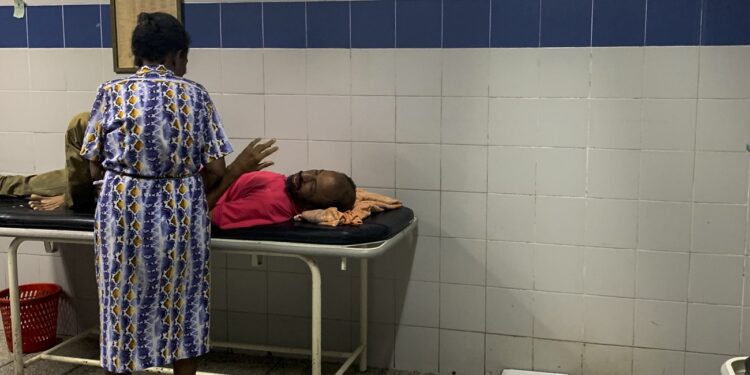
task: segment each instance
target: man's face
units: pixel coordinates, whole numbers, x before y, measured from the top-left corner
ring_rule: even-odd
[[[326,170],[308,170],[298,172],[287,177],[286,184],[287,190],[294,201],[305,209],[327,208],[336,205],[340,198],[346,191],[349,187],[346,177],[342,174],[337,172]]]

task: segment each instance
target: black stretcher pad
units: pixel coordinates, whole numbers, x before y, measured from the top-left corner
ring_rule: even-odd
[[[374,214],[360,226],[341,226],[333,228],[291,221],[286,223],[228,230],[212,228],[212,238],[226,239],[289,242],[332,245],[351,245],[388,240],[403,230],[413,221],[414,215],[410,208],[403,207],[399,209]],[[29,208],[26,200],[17,198],[0,197],[0,227],[89,231],[93,230],[94,218],[92,212],[78,212],[63,209],[52,211],[35,211]]]

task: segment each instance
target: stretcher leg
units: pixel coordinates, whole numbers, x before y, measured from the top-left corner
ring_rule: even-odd
[[[311,350],[312,354],[312,375],[321,375],[321,368],[322,362],[321,357],[322,347],[321,343],[322,329],[322,317],[321,278],[320,271],[317,265],[312,259],[302,256],[298,257],[306,263],[310,270],[312,278],[312,345]]]
[[[18,248],[24,240],[20,238],[14,238],[11,243],[8,250],[8,280],[10,299],[13,350],[14,372],[17,375],[23,374],[24,370],[24,365],[22,347],[22,332],[21,327],[20,304],[18,273],[18,261],[17,263]]]
[[[360,372],[365,372],[367,369],[367,358],[368,348],[367,344],[368,328],[368,260],[364,258],[360,260],[361,269],[360,282],[360,344],[362,348],[362,351],[360,355],[359,368]]]

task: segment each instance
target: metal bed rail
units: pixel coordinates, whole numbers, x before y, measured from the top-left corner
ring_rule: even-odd
[[[302,243],[227,239],[215,238],[211,239],[211,250],[225,253],[253,256],[254,261],[260,256],[286,257],[299,259],[307,265],[311,274],[312,288],[312,340],[310,349],[291,348],[272,346],[244,344],[220,341],[210,343],[215,347],[307,355],[311,356],[313,375],[321,375],[322,356],[346,359],[335,375],[342,375],[359,357],[359,371],[367,371],[368,259],[376,257],[397,246],[408,237],[416,235],[417,221],[415,217],[407,227],[394,236],[387,240],[355,245],[321,245]],[[347,258],[359,258],[361,270],[360,283],[360,344],[353,352],[322,351],[322,318],[321,277],[319,268],[311,256],[333,256],[342,258],[341,268],[345,270]],[[39,241],[72,244],[92,244],[94,239],[93,232],[85,231],[0,227],[0,237],[13,237],[8,250],[8,279],[10,292],[14,373],[18,375],[22,375],[26,366],[41,360],[47,360],[91,366],[100,366],[99,360],[55,355],[54,352],[93,334],[97,330],[88,330],[24,361],[22,347],[20,312],[20,299],[18,285],[18,249],[21,243],[29,241]],[[171,374],[173,370],[166,368],[150,368],[147,372]],[[200,371],[198,375],[220,375]]]

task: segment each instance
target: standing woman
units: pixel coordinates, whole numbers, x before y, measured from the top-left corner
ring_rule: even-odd
[[[96,212],[95,231],[96,269],[99,293],[101,329],[101,363],[109,373],[127,373],[151,367],[174,364],[175,374],[196,374],[197,358],[209,350],[209,218],[205,192],[224,176],[226,169],[223,157],[232,151],[213,104],[206,90],[200,85],[182,77],[186,72],[189,37],[183,26],[176,18],[164,13],[141,13],[132,37],[132,48],[139,70],[130,77],[105,83],[99,87],[81,152],[91,162],[92,174],[103,182]]]

